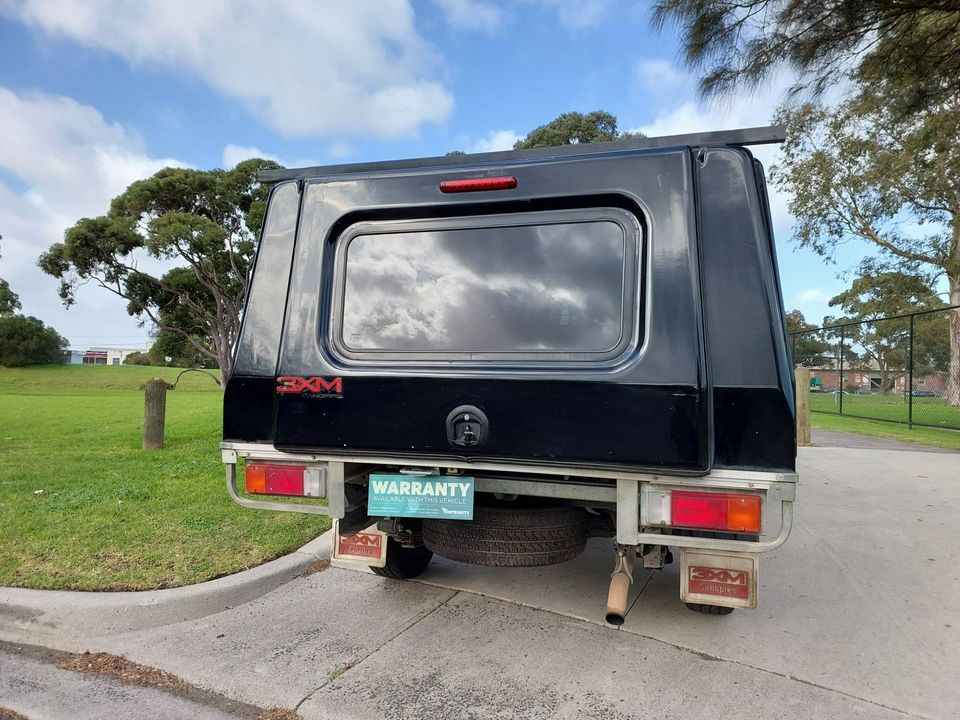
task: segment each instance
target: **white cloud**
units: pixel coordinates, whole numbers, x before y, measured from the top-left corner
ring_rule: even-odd
[[[3,119],[4,142],[0,143],[0,230],[3,236],[0,274],[20,296],[24,313],[36,315],[68,336],[90,338],[89,343],[124,342],[147,336],[126,313],[124,303],[104,291],[88,286],[79,290],[77,306],[67,313],[56,296],[56,281],[42,274],[36,266],[37,256],[62,237],[64,230],[81,218],[105,214],[113,197],[121,193],[132,181],[148,176],[165,166],[182,165],[174,159],[149,157],[139,136],[118,124],[109,123],[95,109],[65,97],[33,93],[20,95],[0,86],[0,115]]]
[[[556,11],[559,22],[568,29],[572,31],[599,25],[603,20],[612,6],[612,0],[534,0],[543,7]]]
[[[254,146],[245,146],[232,144],[228,144],[223,151],[222,160],[224,168],[231,169],[241,162],[253,158],[259,158],[276,162],[283,164],[277,156],[265,152]]]
[[[65,36],[84,45],[109,50],[133,64],[157,63],[195,75],[218,91],[239,101],[245,108],[281,134],[292,137],[345,134],[393,137],[409,134],[423,124],[444,122],[453,108],[453,97],[434,75],[434,51],[416,32],[413,9],[406,0],[378,0],[374,2],[303,3],[292,0],[230,2],[226,0],[154,0],[85,2],[81,0],[14,0],[0,5],[0,12],[53,35]],[[259,51],[267,44],[270,52]]]
[[[516,20],[516,4],[478,0],[433,0],[434,4],[441,10],[447,23],[455,29],[480,31],[493,34],[505,24]],[[524,0],[527,4],[539,10],[554,14],[558,22],[569,31],[573,32],[587,28],[597,27],[605,20],[613,6],[615,0]]]
[[[455,28],[469,30],[477,30],[490,33],[495,32],[501,25],[504,19],[503,9],[493,4],[476,0],[432,0],[442,10],[448,23]]]
[[[330,156],[337,159],[344,159],[348,158],[356,152],[354,148],[348,143],[342,141],[338,141],[331,144],[327,151]],[[316,163],[302,163],[302,165],[307,165],[314,164]]]
[[[728,107],[704,106],[689,100],[659,113],[651,123],[635,128],[651,136],[670,135],[756,126],[770,125],[776,104],[776,98],[764,93],[763,97],[752,100],[748,98],[739,98]],[[686,93],[670,93],[682,96]]]
[[[823,287],[803,289],[795,293],[787,293],[786,297],[792,298],[791,306],[801,310],[809,322],[819,322],[819,319],[836,313],[836,310],[828,305],[829,300],[844,289],[843,282],[824,274],[818,278]],[[805,280],[800,278],[795,278],[795,282],[801,283]]]
[[[469,144],[466,151],[472,153],[492,152],[512,149],[515,143],[523,137],[510,130],[491,130],[486,137],[477,140]]]
[[[639,95],[641,100],[648,102],[652,98],[664,103],[678,97],[678,88],[689,88],[690,84],[689,78],[672,63],[664,58],[642,58],[636,62],[634,71],[635,77],[635,86],[634,95]]]
[[[652,122],[637,129],[652,135],[667,135],[765,125],[769,124],[788,87],[788,82],[775,82],[754,93],[742,93],[728,100],[711,103],[700,103],[686,98],[696,97],[696,83],[692,77],[676,68],[667,60],[646,58],[638,61],[635,70],[637,85],[634,91],[640,99],[652,100],[651,104],[661,108]]]
[[[816,288],[802,290],[796,297],[796,303],[803,304],[824,303],[831,297],[827,293],[820,289]]]

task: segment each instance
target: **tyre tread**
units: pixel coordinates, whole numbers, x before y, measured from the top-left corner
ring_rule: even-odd
[[[530,567],[554,564],[574,559],[583,551],[589,532],[589,518],[583,509],[567,506],[552,508],[504,508],[476,506],[474,521],[425,521],[423,525],[424,544],[438,555],[451,560],[478,565],[505,567]]]
[[[433,556],[433,552],[424,546],[410,548],[404,547],[392,539],[388,539],[386,563],[383,567],[369,566],[372,572],[377,576],[398,580],[405,580],[419,576],[426,568]]]
[[[687,608],[695,612],[710,615],[719,616],[731,614],[735,608],[723,606],[719,606],[700,603],[686,603]]]

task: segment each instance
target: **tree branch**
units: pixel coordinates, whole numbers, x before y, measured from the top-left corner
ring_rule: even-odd
[[[196,340],[190,333],[176,326],[163,322],[158,314],[153,312],[147,305],[123,293],[118,281],[117,287],[113,287],[98,276],[90,275],[89,277],[95,281],[101,287],[132,304],[162,330],[175,333],[185,338],[189,344],[202,354],[215,361],[220,361],[216,353]]]

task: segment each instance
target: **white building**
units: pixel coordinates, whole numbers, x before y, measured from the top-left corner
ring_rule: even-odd
[[[121,365],[126,357],[133,352],[145,352],[145,348],[90,347],[85,349],[70,348],[69,353],[69,364],[114,365]]]

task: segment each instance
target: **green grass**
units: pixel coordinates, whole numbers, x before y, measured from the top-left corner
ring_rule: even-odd
[[[330,527],[326,517],[246,510],[232,503],[226,494],[218,445],[221,431],[221,390],[209,377],[188,372],[167,398],[166,449],[154,452],[142,452],[143,393],[139,386],[156,375],[172,381],[180,371],[170,368],[57,366],[0,370],[0,585],[79,590],[137,590],[179,586],[222,576],[285,554]]]
[[[811,427],[829,430],[853,433],[910,442],[948,449],[960,450],[960,432],[942,429],[916,426],[912,429],[906,425],[862,419],[818,412],[811,412]]]
[[[906,423],[909,415],[908,401],[903,396],[874,394],[868,395],[847,394],[843,396],[843,415],[853,415],[882,420],[892,420]],[[913,422],[928,425],[947,428],[960,428],[960,407],[949,406],[943,398],[931,397],[913,397]],[[839,408],[838,395],[831,393],[810,393],[810,406],[812,411],[837,413]]]

